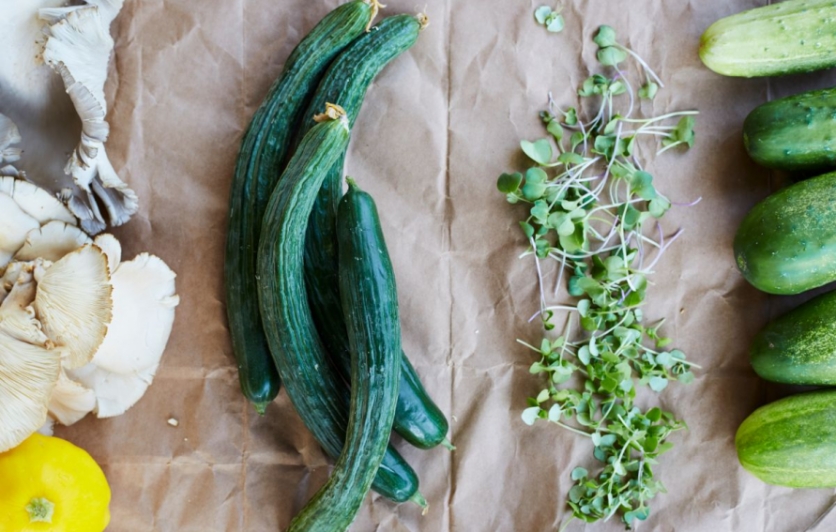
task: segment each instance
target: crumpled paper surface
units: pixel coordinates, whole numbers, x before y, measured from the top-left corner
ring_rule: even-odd
[[[391,0],[384,15],[425,9],[432,22],[416,46],[385,70],[370,92],[355,128],[347,171],[377,199],[399,283],[405,347],[432,395],[451,419],[451,437],[458,451],[421,451],[397,444],[419,473],[430,510],[426,517],[413,505],[396,506],[371,494],[351,530],[406,532],[550,531],[565,519],[570,470],[577,465],[595,466],[588,442],[550,425],[525,426],[519,418],[527,397],[541,388],[527,370],[532,359],[516,338],[538,341],[539,327],[526,322],[537,307],[533,263],[516,259],[524,245],[516,223],[523,213],[495,191],[495,178],[503,171],[524,168],[518,140],[543,135],[537,116],[551,90],[559,104],[574,104],[576,88],[594,62],[593,32],[602,23],[614,25],[621,39],[655,67],[667,86],[644,112],[699,108],[698,143],[690,153],[659,158],[651,168],[661,189],[675,201],[703,200],[695,207],[674,209],[666,218],[667,228],[683,227],[686,232],[660,263],[646,313],[649,319],[668,318],[664,332],[702,368],[692,385],[671,385],[659,401],[687,421],[691,430],[674,435],[675,447],[655,470],[670,492],[653,501],[651,517],[639,530],[672,532],[803,531],[831,504],[832,490],[793,490],[766,486],[738,466],[733,443],[736,427],[758,406],[789,392],[759,380],[748,365],[747,347],[754,334],[771,318],[799,303],[801,299],[769,297],[748,286],[737,272],[730,251],[735,229],[749,208],[778,186],[780,178],[748,161],[742,145],[741,124],[749,111],[767,99],[836,83],[833,72],[775,80],[722,78],[703,67],[696,53],[700,33],[718,18],[765,3],[761,0],[563,0],[566,30],[555,36],[534,23],[535,1],[436,1],[424,6],[411,1]],[[181,305],[161,370],[145,398],[124,416],[110,420],[87,420],[56,433],[86,448],[102,464],[113,489],[111,532],[280,531],[329,475],[329,463],[282,393],[263,418],[240,395],[225,319],[222,268],[230,176],[244,129],[294,46],[338,0],[231,0],[227,1],[129,0],[113,28],[117,44],[108,93],[112,134],[107,148],[116,169],[141,197],[141,213],[117,231],[128,257],[146,249],[160,255],[177,273]],[[573,523],[568,530],[616,531],[624,528],[614,521],[594,526]],[[836,514],[815,530],[836,528]]]

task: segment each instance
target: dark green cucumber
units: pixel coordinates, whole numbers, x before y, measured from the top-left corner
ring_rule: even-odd
[[[836,302],[836,292],[831,292],[812,299],[766,326],[756,337],[750,351],[750,359],[753,367],[758,375],[767,380],[783,383],[802,385],[836,385]]]
[[[836,10],[836,0],[786,0],[743,12],[720,20],[707,29],[700,41],[700,55],[705,65],[719,74],[744,77],[773,76],[814,71],[836,66],[836,19],[833,15]]]
[[[780,295],[798,294],[836,280],[836,173],[830,173],[792,185],[774,194],[756,206],[748,213],[738,230],[734,242],[734,250],[738,268],[752,285],[765,292]]]
[[[272,194],[265,213],[258,251],[258,292],[262,320],[270,349],[288,395],[304,423],[331,457],[338,458],[345,442],[350,398],[349,387],[330,366],[327,355],[315,328],[305,292],[303,266],[306,225],[317,193],[327,172],[347,147],[349,138],[348,120],[343,116],[335,120],[329,120],[311,129],[299,145]],[[373,484],[374,490],[399,503],[407,500],[424,501],[417,491],[418,481],[414,472],[393,448],[389,447]]]
[[[337,261],[336,212],[342,193],[343,157],[330,171],[318,195],[308,226],[305,251],[305,272],[307,291],[317,329],[343,378],[350,380],[351,357],[345,323],[341,311]],[[313,116],[329,101],[340,101],[352,124],[357,118],[368,88],[384,67],[414,44],[428,20],[423,16],[398,15],[384,19],[369,33],[361,37],[339,55],[325,75],[307,111],[299,134],[303,134],[314,125]],[[394,428],[406,441],[419,448],[428,449],[443,443],[449,447],[446,437],[449,429],[448,420],[426,392],[408,358],[404,354],[401,369],[400,393]]]
[[[750,113],[744,124],[744,141],[746,148],[753,160],[766,167],[788,171],[809,172],[823,171],[836,167],[836,92],[835,88],[807,92],[763,104]]]
[[[259,315],[256,276],[256,253],[264,210],[287,157],[294,128],[299,122],[312,92],[331,60],[364,30],[371,20],[375,9],[367,0],[355,0],[339,7],[327,15],[296,47],[286,62],[282,73],[255,114],[243,139],[234,174],[230,195],[229,221],[225,257],[225,279],[228,321],[243,394],[262,413],[279,392],[280,380],[269,351]]]
[[[338,213],[340,284],[344,313],[351,345],[351,407],[345,447],[327,483],[293,520],[288,532],[329,532],[347,530],[363,502],[385,453],[395,414],[400,374],[401,345],[397,295],[394,276],[373,200],[353,184],[341,202]]]

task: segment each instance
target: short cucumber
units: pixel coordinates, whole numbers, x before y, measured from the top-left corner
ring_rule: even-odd
[[[299,145],[272,194],[265,213],[258,255],[259,300],[262,320],[270,349],[285,384],[286,391],[302,420],[330,456],[338,458],[345,442],[350,398],[348,386],[330,366],[327,354],[315,329],[305,292],[303,266],[303,251],[306,226],[316,195],[328,171],[346,149],[349,139],[348,121],[343,113],[312,128]],[[421,503],[416,474],[390,446],[372,486],[382,495],[399,502],[411,500]]]
[[[225,258],[225,281],[229,327],[243,395],[262,413],[279,392],[280,379],[270,355],[259,315],[256,276],[256,254],[263,215],[267,202],[287,156],[293,128],[298,122],[309,98],[330,61],[365,29],[370,22],[376,9],[370,0],[354,0],[332,11],[302,40],[289,57],[282,73],[255,114],[243,139],[231,187],[228,229]]]
[[[346,328],[340,308],[335,220],[337,207],[342,196],[342,179],[344,160],[340,160],[330,171],[317,198],[308,226],[305,251],[305,271],[307,291],[314,319],[323,341],[345,379],[350,380],[350,351]],[[338,101],[342,103],[352,124],[357,117],[369,86],[384,67],[414,44],[427,21],[425,16],[396,15],[384,19],[369,33],[361,37],[339,55],[323,78],[309,107],[299,134],[303,134],[314,125],[313,117],[328,101]],[[449,447],[446,437],[449,429],[447,419],[427,393],[408,358],[404,354],[401,369],[400,393],[394,428],[406,441],[419,448],[428,449],[443,443]]]
[[[761,480],[769,484],[798,488],[836,487],[836,391],[820,391],[788,397],[758,409],[743,422],[737,432],[735,440],[739,461],[744,468]]]
[[[719,74],[742,77],[773,76],[814,71],[836,66],[836,0],[786,0],[754,9],[719,20],[706,30],[701,39],[700,55],[705,65]]]
[[[352,183],[348,192],[341,201],[338,214],[340,284],[344,313],[351,345],[351,406],[345,447],[327,483],[292,521],[289,532],[326,532],[346,530],[350,526],[366,495],[385,453],[392,428],[397,400],[401,353],[400,328],[395,280],[378,220],[376,207],[371,197],[360,190]]]
[[[756,206],[748,213],[738,230],[734,242],[734,252],[738,267],[744,276],[753,286],[767,293],[782,295],[798,294],[836,280],[836,180],[836,173],[830,173],[792,185],[774,194]]]
[[[767,380],[783,383],[802,385],[836,385],[836,295],[836,291],[819,296],[805,303],[766,326],[756,337],[750,350],[750,359],[753,367],[758,375]]]
[[[757,162],[765,167],[788,171],[813,172],[836,168],[836,128],[833,123],[836,118],[836,88],[808,92],[769,102],[758,107],[748,116],[744,124],[744,142],[749,155]]]

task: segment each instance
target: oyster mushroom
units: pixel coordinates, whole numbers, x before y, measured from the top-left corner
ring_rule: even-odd
[[[105,119],[107,108],[103,90],[113,46],[108,27],[122,7],[122,0],[92,0],[83,5],[64,7],[66,0],[17,0],[3,9],[4,31],[0,33],[0,49],[15,52],[0,54],[0,105],[20,126],[26,158],[22,169],[32,182],[58,194],[81,220],[83,229],[94,235],[104,229],[108,219],[113,226],[126,222],[137,209],[137,198],[133,191],[120,180],[108,159],[104,145],[110,128]],[[18,175],[16,169],[0,165],[0,175]]]
[[[115,417],[123,414],[143,397],[152,382],[158,367],[157,365],[137,373],[129,374],[121,374],[110,372],[92,363],[80,368],[68,371],[69,375],[75,380],[94,391],[96,398],[96,406],[94,410],[98,418],[106,418]]]
[[[69,378],[62,369],[49,401],[48,410],[50,417],[63,425],[68,426],[79,421],[95,409],[97,402],[96,395],[92,390]]]
[[[26,181],[12,177],[0,177],[0,192],[12,197],[22,210],[42,224],[52,221],[61,221],[74,226],[77,225],[77,220],[72,214],[59,200],[44,189]]]
[[[52,221],[43,226],[28,233],[23,245],[17,252],[14,258],[18,261],[30,261],[40,258],[54,262],[59,260],[71,252],[93,242],[88,235],[76,227],[60,221]]]
[[[115,373],[128,374],[146,369],[159,363],[172,329],[176,307],[179,303],[179,297],[175,295],[175,275],[162,260],[157,257],[143,253],[133,260],[119,264],[112,277],[113,293],[113,318],[104,341],[92,361],[100,367]]]
[[[38,221],[27,214],[19,206],[10,196],[0,192],[0,238],[0,270],[4,269],[12,259],[14,255],[23,245],[29,232],[40,227]]]
[[[21,274],[11,291],[0,306],[0,385],[0,452],[12,449],[47,422],[48,402],[58,380],[62,354],[44,334],[29,304],[34,296],[34,284],[31,271],[21,270]]]
[[[94,243],[107,255],[109,270],[112,276],[121,262],[121,244],[113,235],[106,233],[95,236]]]
[[[63,362],[64,367],[68,369],[78,368],[91,360],[103,341],[112,316],[112,289],[106,256],[96,245],[85,245],[56,262],[36,278],[38,284],[34,307],[47,336],[57,344],[67,348],[67,354]]]
[[[87,197],[74,195],[72,188],[61,191],[70,207],[82,220],[82,225],[90,232],[98,232],[105,227],[96,200],[105,206],[111,225],[120,225],[128,221],[138,208],[138,200],[134,192],[118,176],[107,156],[105,146],[110,128],[106,121],[107,107],[104,91],[110,58],[114,44],[109,32],[110,23],[121,8],[122,1],[111,2],[100,0],[93,5],[41,10],[40,17],[50,23],[46,30],[48,36],[43,54],[44,60],[62,77],[67,91],[82,122],[81,141],[70,157],[64,172],[72,176],[75,183]]]
[[[110,417],[122,414],[142,397],[154,378],[171,332],[179,297],[175,293],[175,274],[160,258],[142,253],[134,260],[118,264],[112,277],[113,291],[113,318],[104,341],[90,364],[82,368],[70,371],[70,376],[93,390],[97,398],[96,414],[100,417]]]

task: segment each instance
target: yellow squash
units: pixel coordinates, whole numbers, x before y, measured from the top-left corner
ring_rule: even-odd
[[[110,520],[109,507],[111,492],[104,474],[101,469],[87,452],[62,439],[34,434],[19,446],[0,455],[0,532],[103,532]]]

